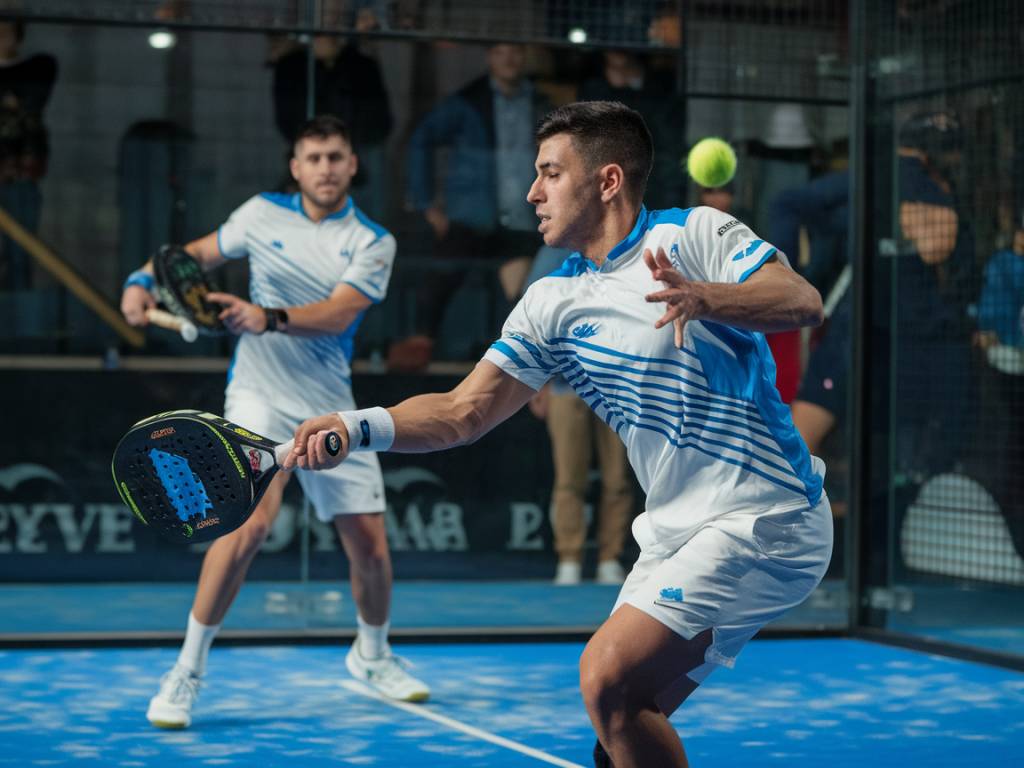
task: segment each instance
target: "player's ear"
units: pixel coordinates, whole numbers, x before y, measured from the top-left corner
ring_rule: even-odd
[[[289,167],[292,178],[297,182],[299,179],[298,171],[299,167],[299,161],[294,155],[289,161]]]
[[[611,163],[600,168],[599,174],[601,197],[602,202],[609,202],[617,195],[623,194],[624,184],[624,173],[622,168],[619,164]]]

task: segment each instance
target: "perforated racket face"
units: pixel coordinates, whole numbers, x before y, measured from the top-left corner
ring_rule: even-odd
[[[264,484],[258,489],[250,460],[219,427],[193,415],[163,415],[138,423],[124,436],[116,448],[112,463],[113,478],[122,499],[143,522],[155,528],[163,537],[177,542],[190,543],[208,541],[230,532],[246,521]]]
[[[205,297],[212,290],[199,264],[180,246],[166,245],[161,247],[153,259],[153,264],[160,300],[172,313],[189,319],[202,334],[209,335],[223,335],[227,330],[218,318],[220,306],[206,301]]]

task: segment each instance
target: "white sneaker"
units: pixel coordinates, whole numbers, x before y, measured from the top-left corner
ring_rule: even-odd
[[[621,585],[624,581],[626,576],[625,572],[620,563],[616,560],[605,560],[599,562],[597,567],[595,580],[597,584],[612,585]]]
[[[385,649],[385,655],[379,659],[366,659],[359,653],[357,640],[346,655],[346,666],[353,677],[369,685],[386,697],[407,702],[423,702],[429,698],[430,690],[428,686],[408,673],[404,667],[408,662],[393,654],[389,645]]]
[[[570,561],[561,561],[558,564],[553,584],[560,586],[578,585],[581,580],[581,563]]]
[[[183,666],[176,665],[162,677],[159,691],[150,701],[146,716],[150,723],[158,728],[179,729],[187,728],[191,723],[191,710],[198,696],[201,679]]]

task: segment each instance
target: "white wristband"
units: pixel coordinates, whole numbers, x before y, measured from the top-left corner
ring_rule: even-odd
[[[384,408],[378,407],[353,411],[338,412],[339,416],[347,427],[349,438],[348,452],[380,452],[389,450],[395,439],[395,425],[390,413]]]

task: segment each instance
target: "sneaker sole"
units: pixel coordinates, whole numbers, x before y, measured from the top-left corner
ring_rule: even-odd
[[[175,722],[156,720],[150,720],[149,722],[155,727],[166,730],[183,730],[188,727],[188,723]]]

